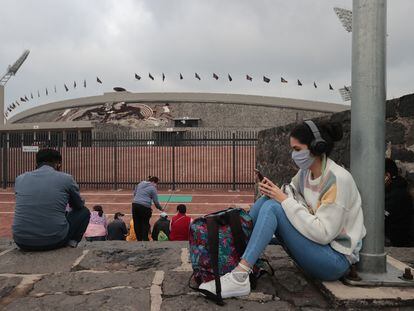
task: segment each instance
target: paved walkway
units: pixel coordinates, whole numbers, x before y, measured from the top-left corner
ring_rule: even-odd
[[[279,246],[269,246],[265,252],[276,272],[274,276],[264,276],[259,282],[258,288],[249,296],[237,299],[227,299],[225,307],[220,307],[189,289],[187,284],[191,273],[191,267],[188,261],[187,242],[130,242],[114,241],[88,243],[83,241],[76,249],[68,248],[42,253],[26,253],[14,248],[13,244],[8,240],[0,240],[0,310],[149,310],[153,311],[164,310],[267,310],[330,310],[339,307],[335,302],[323,296],[317,286],[303,275]],[[392,249],[394,253],[404,253],[407,258],[414,259],[414,251],[409,257],[407,250]],[[385,308],[382,310],[413,310],[414,305],[397,308]],[[365,301],[360,304],[372,310],[378,310],[378,304],[374,309]]]

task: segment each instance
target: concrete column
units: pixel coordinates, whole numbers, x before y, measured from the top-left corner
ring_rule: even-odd
[[[1,127],[6,124],[6,120],[4,114],[5,107],[4,106],[4,86],[2,85],[0,85],[0,115],[2,119],[2,121],[0,123],[0,127]]]
[[[367,230],[367,235],[363,243],[363,248],[360,255],[359,271],[369,273],[384,273],[386,269],[386,256],[384,250],[384,181],[385,127],[386,73],[386,0],[353,0],[352,50],[352,95],[351,118],[351,170],[361,194],[365,225]]]

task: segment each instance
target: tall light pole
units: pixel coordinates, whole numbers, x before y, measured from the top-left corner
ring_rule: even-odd
[[[9,66],[6,73],[0,78],[0,112],[2,119],[3,117],[3,122],[0,123],[0,126],[6,124],[7,120],[4,113],[4,87],[10,78],[15,75],[21,66],[27,58],[30,52],[29,50],[25,50],[21,56],[16,60],[14,64]]]
[[[386,256],[384,248],[384,182],[385,128],[386,76],[386,13],[387,9],[386,0],[354,0],[352,14],[352,94],[351,117],[351,170],[361,194],[365,225],[367,232],[360,255],[359,271],[367,273],[386,273]]]

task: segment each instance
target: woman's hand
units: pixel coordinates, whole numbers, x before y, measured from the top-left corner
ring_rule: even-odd
[[[267,178],[265,177],[261,183],[259,183],[259,191],[264,195],[268,196],[268,197],[277,201],[281,204],[285,199],[289,198],[288,197],[280,188]]]

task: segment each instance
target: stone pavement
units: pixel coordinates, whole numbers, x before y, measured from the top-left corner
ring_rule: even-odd
[[[225,307],[219,307],[188,288],[188,280],[191,274],[191,267],[188,261],[187,242],[130,242],[114,241],[88,243],[83,241],[76,249],[68,248],[42,253],[21,252],[8,240],[0,240],[0,310],[7,310],[180,310],[302,310],[306,311],[340,309],[345,308],[322,295],[317,283],[312,282],[303,275],[279,246],[269,246],[265,252],[276,272],[273,277],[266,275],[261,278],[257,289],[249,296],[238,299],[227,299]],[[402,249],[390,249],[391,254],[413,266],[414,250]],[[412,304],[396,308],[382,308],[386,310],[414,310],[414,296]],[[369,303],[365,302],[360,305],[369,309]]]

